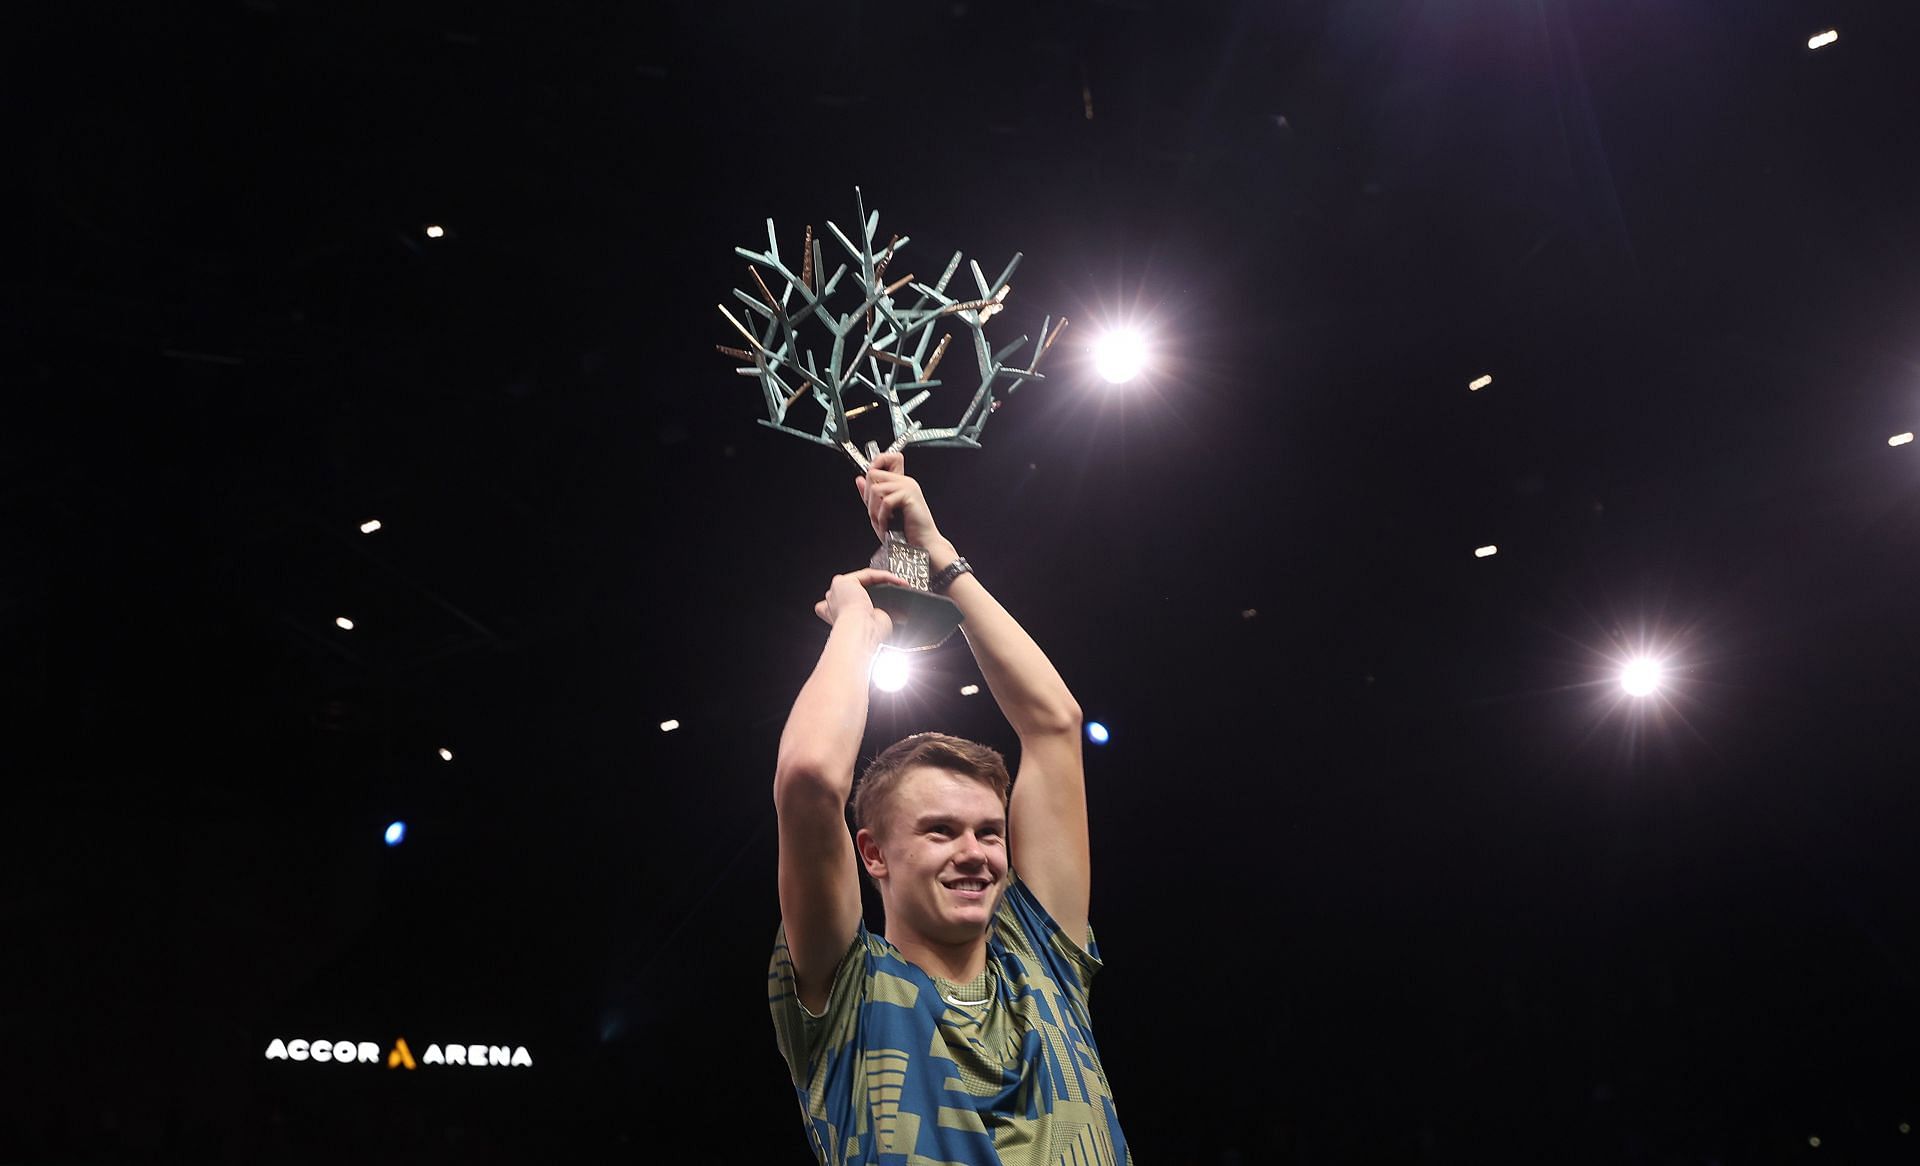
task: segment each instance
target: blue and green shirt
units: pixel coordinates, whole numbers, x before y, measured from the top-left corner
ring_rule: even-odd
[[[1122,1166],[1131,1162],[1091,1029],[1087,987],[1101,963],[1090,931],[1084,949],[1065,935],[1018,877],[1013,877],[996,910],[985,970],[973,984],[956,985],[925,973],[863,924],[835,972],[824,1014],[815,1018],[799,1004],[783,927],[777,935],[769,975],[770,1006],[780,1049],[787,1062],[814,1151],[823,1166]]]

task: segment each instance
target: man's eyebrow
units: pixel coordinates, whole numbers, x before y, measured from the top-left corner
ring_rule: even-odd
[[[949,825],[959,820],[954,815],[936,813],[924,815],[914,821],[915,832],[920,832],[937,825]],[[981,821],[977,828],[987,832],[1004,833],[1006,828],[1006,821],[1003,816]]]

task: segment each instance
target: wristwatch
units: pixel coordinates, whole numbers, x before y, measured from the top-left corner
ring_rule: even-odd
[[[973,572],[973,568],[964,557],[956,557],[954,561],[929,581],[929,591],[936,594],[943,594],[960,575]]]

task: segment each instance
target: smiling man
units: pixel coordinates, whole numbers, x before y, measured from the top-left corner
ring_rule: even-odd
[[[1088,1004],[1089,982],[1101,966],[1087,918],[1091,869],[1077,704],[1050,661],[941,535],[900,454],[882,454],[856,483],[878,535],[897,514],[911,542],[928,548],[936,586],[958,604],[967,641],[1021,748],[1016,779],[993,748],[935,732],[909,737],[876,756],[854,790],[853,773],[866,723],[869,666],[892,623],[867,597],[868,584],[904,581],[876,568],[836,576],[815,611],[832,629],[816,666],[796,700],[781,740],[773,788],[779,824],[779,892],[782,917],[769,976],[772,1017],[815,1153],[823,1165],[910,1163],[1117,1166],[1131,1161],[1093,1035]],[[875,882],[885,911],[884,935],[870,933],[862,917],[860,870]],[[854,831],[844,821],[851,794]]]

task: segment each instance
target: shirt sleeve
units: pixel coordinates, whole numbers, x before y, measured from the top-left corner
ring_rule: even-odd
[[[1051,979],[1085,1008],[1093,977],[1103,968],[1091,924],[1087,930],[1085,947],[1067,935],[1015,872],[999,909],[999,929],[1003,941],[1027,949],[1020,954],[1039,961]]]
[[[807,1091],[815,1082],[821,1057],[847,1043],[853,1033],[864,977],[862,953],[866,950],[867,933],[863,924],[836,967],[824,1012],[817,1016],[807,1011],[797,995],[797,983],[782,923],[776,934],[769,972],[769,1000],[778,1046],[789,1067],[794,1086]]]

